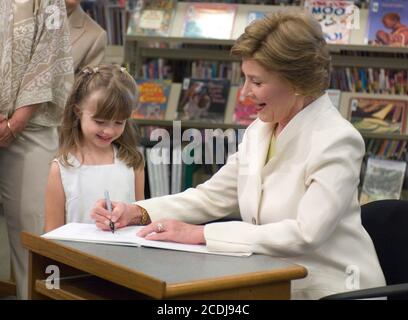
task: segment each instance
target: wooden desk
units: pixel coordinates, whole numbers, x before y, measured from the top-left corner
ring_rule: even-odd
[[[253,255],[249,257],[236,257],[185,252],[148,248],[131,247],[86,243],[48,240],[28,233],[22,233],[22,243],[29,251],[29,299],[36,299],[186,299],[290,299],[290,280],[306,277],[307,272],[304,267],[288,263],[283,260],[263,255]],[[61,280],[59,289],[47,289],[45,279],[51,275],[45,269],[51,264],[59,267]]]

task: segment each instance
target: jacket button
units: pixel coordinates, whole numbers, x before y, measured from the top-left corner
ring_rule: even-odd
[[[252,224],[256,225],[257,223],[256,219],[253,217],[252,220]]]

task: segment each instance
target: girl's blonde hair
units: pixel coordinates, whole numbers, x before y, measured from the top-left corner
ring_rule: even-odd
[[[129,118],[133,109],[136,105],[138,97],[138,89],[135,81],[126,70],[118,65],[105,64],[94,68],[87,67],[82,70],[76,80],[72,91],[64,110],[59,136],[59,150],[58,155],[62,160],[62,164],[66,166],[73,166],[68,161],[68,154],[73,150],[79,150],[84,159],[81,149],[82,134],[81,127],[77,110],[81,108],[81,104],[95,92],[100,91],[103,93],[97,102],[97,108],[93,118],[111,120],[125,120]],[[113,142],[118,148],[118,158],[125,162],[127,166],[136,169],[142,169],[144,165],[143,155],[137,150],[138,141],[135,130],[131,123],[127,120],[123,134]]]
[[[297,10],[281,11],[268,15],[264,19],[256,20],[246,27],[244,32],[237,40],[231,50],[231,54],[244,59],[248,58],[256,61],[266,69],[277,73],[291,84],[296,92],[305,96],[318,97],[328,88],[330,77],[330,55],[319,23],[308,12]]]

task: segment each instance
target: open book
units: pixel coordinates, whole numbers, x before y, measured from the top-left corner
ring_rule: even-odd
[[[104,231],[97,228],[94,224],[76,223],[68,223],[41,236],[48,239],[84,242],[129,246],[141,246],[191,252],[236,256],[249,256],[250,253],[211,252],[209,252],[205,245],[196,245],[182,244],[173,242],[157,241],[147,240],[136,235],[137,232],[145,226],[130,226],[118,229],[113,233],[109,231]]]

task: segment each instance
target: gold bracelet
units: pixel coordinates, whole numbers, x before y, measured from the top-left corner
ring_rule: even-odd
[[[15,140],[17,137],[11,127],[9,120],[7,120],[7,126],[11,133],[11,134]]]
[[[147,225],[150,219],[149,215],[146,209],[142,207],[139,206],[139,207],[141,211],[142,212],[140,221],[140,225]]]

